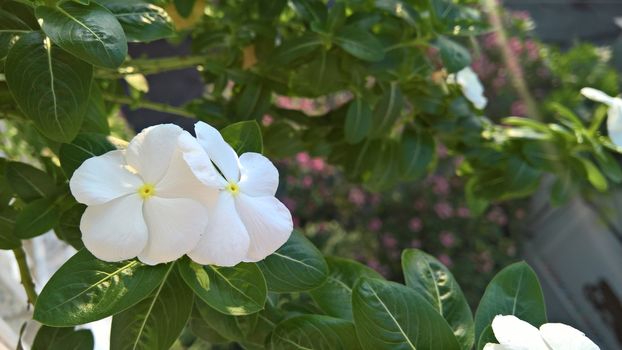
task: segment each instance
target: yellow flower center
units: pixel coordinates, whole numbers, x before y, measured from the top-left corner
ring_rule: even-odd
[[[237,195],[239,192],[239,188],[238,184],[231,182],[224,188],[228,191],[233,195]]]
[[[148,183],[144,183],[141,187],[140,186],[137,192],[143,199],[147,199],[151,197],[155,194],[155,189],[154,185]]]

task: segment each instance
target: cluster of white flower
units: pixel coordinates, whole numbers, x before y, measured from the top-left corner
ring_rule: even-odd
[[[464,96],[478,109],[484,109],[486,106],[488,101],[484,94],[484,88],[475,72],[468,66],[454,74],[450,74],[447,78],[447,82],[450,84],[455,84],[459,85]]]
[[[572,327],[559,323],[549,323],[542,325],[539,329],[524,321],[512,315],[498,315],[493,319],[492,326],[493,331],[496,338],[500,344],[489,343],[485,345],[484,350],[599,350],[599,347],[588,338],[581,332]]]
[[[153,126],[144,130],[133,138],[125,150],[116,150],[86,160],[74,173],[70,181],[70,189],[77,201],[88,206],[81,219],[80,226],[85,247],[98,258],[105,261],[120,261],[136,257],[146,264],[157,264],[173,261],[185,255],[198,263],[231,266],[243,261],[250,262],[259,261],[271,254],[286,242],[293,229],[291,213],[275,196],[279,180],[278,171],[266,157],[257,153],[245,153],[239,157],[216,129],[203,122],[195,124],[196,138],[177,126],[170,124]]]

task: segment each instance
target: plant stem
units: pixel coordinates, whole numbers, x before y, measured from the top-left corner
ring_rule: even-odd
[[[115,103],[127,105],[133,108],[143,108],[163,112],[177,115],[190,118],[197,118],[194,114],[182,108],[160,103],[143,100],[135,100],[127,96],[123,96],[103,93],[103,98],[108,101]]]
[[[35,290],[35,288],[27,261],[26,256],[24,249],[20,246],[19,248],[12,249],[19,268],[21,283],[23,286],[27,295],[30,304],[35,305],[38,296]]]
[[[161,72],[182,69],[197,66],[206,63],[208,57],[203,55],[191,55],[193,56],[159,58],[151,59],[134,59],[128,62],[117,69],[113,70],[109,70],[103,69],[96,71],[96,77],[110,79],[120,78],[126,75],[135,74],[142,74],[146,75],[159,73]]]

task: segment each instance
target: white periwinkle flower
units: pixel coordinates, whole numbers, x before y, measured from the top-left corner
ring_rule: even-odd
[[[227,144],[216,129],[203,122],[199,122],[195,125],[196,139],[188,135],[182,135],[179,139],[180,147],[183,151],[183,157],[198,179],[207,187],[217,191],[217,198],[208,204],[209,222],[204,233],[195,249],[188,253],[189,258],[200,264],[214,264],[222,266],[232,266],[242,261],[253,262],[261,260],[274,252],[287,241],[293,229],[292,214],[275,196],[278,185],[279,175],[277,170],[269,160],[260,154],[251,152],[242,154],[239,158],[231,146]]]
[[[450,74],[447,79],[447,82],[451,84],[456,84],[460,86],[464,96],[475,105],[474,106],[479,109],[483,109],[487,104],[487,99],[484,95],[484,89],[478,77],[472,69],[468,66],[454,74]]]
[[[85,247],[99,259],[107,261],[119,261],[136,257],[146,264],[156,264],[176,260],[194,248],[207,224],[206,208],[195,197],[201,196],[203,186],[194,176],[181,157],[177,142],[180,135],[191,136],[176,125],[167,124],[146,128],[130,142],[126,150],[116,150],[86,160],[74,173],[70,181],[70,189],[77,201],[88,206],[81,219],[80,226]]]
[[[593,88],[585,87],[581,89],[581,94],[591,100],[603,103],[609,106],[608,112],[607,125],[608,135],[612,142],[618,147],[622,147],[622,99],[616,97],[612,97],[599,90]]]
[[[497,315],[492,322],[492,328],[495,336],[500,344],[487,343],[483,350],[599,350],[599,347],[588,338],[581,332],[569,326],[559,323],[549,323],[542,325],[539,329],[524,321],[523,321],[512,315],[505,316],[501,315]]]

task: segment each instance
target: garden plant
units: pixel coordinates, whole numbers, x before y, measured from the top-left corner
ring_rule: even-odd
[[[469,51],[475,40],[494,31],[482,11],[498,12],[494,1],[362,0],[231,0],[223,1],[179,0],[129,1],[117,0],[0,0],[0,118],[15,134],[1,134],[4,142],[15,143],[28,158],[0,158],[0,248],[13,251],[34,317],[41,325],[31,349],[92,349],[94,341],[90,331],[77,327],[112,315],[111,349],[199,349],[231,343],[246,349],[569,349],[599,349],[585,335],[569,326],[547,322],[544,299],[536,274],[524,261],[509,265],[493,277],[474,310],[453,275],[440,260],[416,248],[401,251],[402,283],[393,282],[361,263],[338,256],[324,256],[295,225],[296,209],[286,207],[276,196],[280,174],[272,162],[302,153],[325,159],[351,182],[375,192],[423,180],[436,171],[438,148],[460,159],[454,171],[464,179],[465,207],[473,215],[483,214],[494,202],[527,197],[536,191],[544,178],[552,180],[550,200],[558,205],[587,189],[603,191],[622,180],[622,171],[614,156],[622,150],[622,100],[581,84],[572,96],[593,108],[593,113],[575,114],[574,107],[556,103],[537,115],[486,117],[483,108],[488,102]],[[78,250],[37,294],[21,242],[51,231]],[[145,75],[194,67],[203,79],[205,93],[185,106],[173,106],[145,99]],[[172,124],[155,125],[132,137],[118,128],[118,113],[121,106],[154,110],[196,119],[194,135]],[[129,57],[128,43],[144,43],[160,39],[191,42],[191,55],[156,58]],[[319,100],[323,107],[310,114],[282,103],[284,97]]]

